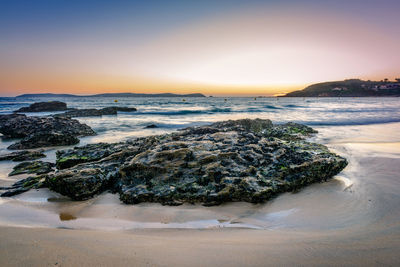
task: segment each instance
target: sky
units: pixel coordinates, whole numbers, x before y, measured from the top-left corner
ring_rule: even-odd
[[[351,0],[321,1],[317,0],[257,1],[248,0],[214,1],[175,1],[81,0],[0,0],[0,96],[12,96],[24,93],[62,93],[85,94],[112,92],[162,93],[203,93],[207,95],[274,95],[304,88],[312,83],[353,78],[380,80],[384,78],[394,79],[400,76],[400,0]]]

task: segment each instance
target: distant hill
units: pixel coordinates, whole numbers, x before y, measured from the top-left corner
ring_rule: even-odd
[[[154,94],[149,94],[127,93],[106,93],[102,94],[86,95],[82,95],[62,94],[42,93],[40,94],[26,94],[18,95],[17,97],[31,98],[36,97],[111,97],[115,98],[122,97],[205,97],[204,95],[200,93],[186,94],[174,94],[170,93]]]
[[[17,96],[18,97],[76,97],[75,95],[69,94],[56,94],[48,93],[44,93],[42,94],[25,94]]]
[[[291,92],[283,96],[285,97],[361,97],[384,96],[400,96],[400,81],[396,82],[388,81],[365,81],[358,79],[348,79],[350,80],[327,82],[314,84],[309,86],[302,90]]]

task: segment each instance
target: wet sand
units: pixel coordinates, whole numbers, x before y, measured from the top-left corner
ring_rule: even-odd
[[[164,207],[158,204],[121,205],[116,195],[105,193],[89,201],[72,202],[59,195],[44,189],[28,192],[14,198],[2,198],[0,205],[0,266],[27,265],[33,266],[54,265],[74,266],[129,265],[181,266],[186,265],[202,266],[211,265],[224,266],[228,265],[239,266],[248,265],[259,266],[286,265],[371,266],[385,265],[394,266],[400,265],[400,150],[399,123],[378,125],[329,127],[321,127],[315,141],[327,144],[333,150],[347,158],[350,164],[343,172],[329,182],[311,185],[297,193],[284,194],[264,204],[231,203],[215,207],[205,207],[198,205],[185,205],[177,207]]]
[[[400,243],[398,235],[394,236],[389,231],[384,231],[378,236],[365,236],[362,230],[354,232],[349,236],[347,230],[302,232],[290,230],[275,231],[240,229],[188,230],[139,230],[128,232],[115,232],[57,229],[38,229],[2,227],[0,233],[0,266],[7,266],[148,266],[275,266],[279,265],[304,266],[354,266],[389,265],[394,266],[400,263],[398,256]]]

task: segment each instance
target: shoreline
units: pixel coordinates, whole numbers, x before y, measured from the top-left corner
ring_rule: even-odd
[[[327,127],[316,136],[314,141],[325,144],[333,151],[348,158],[351,164],[335,178],[327,182],[313,184],[304,188],[297,193],[285,193],[264,203],[256,204],[241,202],[234,202],[212,207],[188,204],[176,207],[166,207],[156,203],[145,203],[133,205],[125,205],[119,200],[118,195],[106,192],[88,200],[82,201],[70,201],[69,199],[47,189],[32,190],[11,198],[2,198],[0,204],[0,211],[4,214],[0,218],[0,225],[11,226],[15,224],[28,227],[33,226],[56,227],[62,227],[80,229],[108,229],[177,228],[196,228],[221,227],[236,228],[241,227],[266,229],[280,227],[279,220],[290,221],[295,227],[299,227],[287,218],[298,217],[304,207],[298,205],[295,201],[305,202],[318,201],[318,199],[340,198],[350,202],[351,197],[343,193],[356,182],[358,173],[364,169],[359,163],[358,154],[374,153],[374,157],[388,157],[377,162],[386,161],[400,151],[400,143],[386,137],[391,143],[371,143],[368,135],[356,137],[357,142],[348,140],[345,134],[333,142],[327,142],[327,137],[332,136],[331,130],[337,127]],[[12,182],[12,178],[3,180],[3,184]],[[371,126],[360,126],[380,129],[381,127]],[[395,128],[400,128],[400,124],[393,124]],[[103,224],[96,224],[97,220],[102,220]],[[342,134],[352,132],[339,130]],[[113,207],[113,212],[108,211],[109,207]],[[82,225],[94,225],[88,228]],[[313,194],[313,198],[309,198],[309,194]],[[21,217],[20,212],[27,215]],[[158,216],[151,215],[155,212]],[[338,211],[332,209],[332,213]],[[20,179],[24,177],[16,177]]]
[[[325,144],[332,150],[348,158],[350,163],[337,179],[309,186],[295,194],[287,193],[261,205],[237,203],[210,208],[193,206],[167,207],[159,205],[123,205],[110,196],[102,196],[88,204],[81,202],[36,202],[31,200],[23,210],[12,206],[13,216],[23,221],[40,218],[49,223],[42,228],[0,226],[0,266],[27,265],[37,266],[50,265],[69,265],[101,266],[116,265],[161,266],[250,265],[254,266],[293,265],[398,265],[400,248],[400,224],[398,220],[400,197],[396,190],[400,185],[396,178],[400,170],[400,143],[395,133],[400,124],[332,127],[321,127],[316,141]],[[139,229],[132,227],[132,221],[157,222],[167,226],[177,222],[187,222],[198,219],[223,219],[211,225],[205,225],[199,229],[155,228]],[[263,230],[236,228],[224,227],[225,220],[262,226]],[[106,230],[94,223],[110,220],[117,228]],[[54,225],[43,215],[46,210],[61,224]],[[130,222],[130,226],[117,226],[118,220]],[[78,225],[89,225],[93,230],[79,229]],[[59,217],[64,212],[65,220],[61,221]],[[33,197],[24,192],[26,198]],[[35,191],[37,197],[44,197]],[[75,216],[75,220],[67,216]],[[7,214],[2,210],[3,217]]]

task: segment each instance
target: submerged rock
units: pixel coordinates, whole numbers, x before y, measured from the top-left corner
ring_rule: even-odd
[[[144,127],[147,129],[158,128],[158,126],[154,124],[151,124]]]
[[[244,201],[256,203],[265,201],[281,192],[294,191],[310,183],[325,181],[340,172],[348,164],[345,159],[331,152],[323,145],[308,142],[303,139],[316,132],[311,128],[303,125],[292,123],[273,125],[271,121],[258,119],[229,121],[215,123],[208,126],[193,127],[171,134],[138,138],[123,143],[89,145],[58,153],[57,164],[61,170],[46,176],[46,185],[53,190],[77,200],[85,199],[109,189],[120,194],[120,198],[124,203],[133,204],[143,202],[158,202],[168,205],[178,205],[185,202],[194,203],[199,202],[205,205],[214,205],[229,201]]]
[[[18,161],[22,161],[33,160],[46,157],[46,156],[43,152],[43,150],[35,151],[28,151],[24,150],[24,151],[13,152],[11,153],[0,155],[0,161],[7,160]]]
[[[31,161],[29,162],[23,162],[15,166],[9,176],[12,176],[22,174],[43,174],[48,173],[55,170],[52,168],[56,165],[54,163],[39,161]]]
[[[66,103],[58,101],[51,101],[47,102],[39,102],[31,104],[29,107],[23,107],[15,111],[16,112],[35,112],[54,111],[62,111],[67,110],[67,106]]]
[[[52,116],[59,117],[89,117],[94,116],[113,115],[117,115],[118,111],[129,112],[137,111],[137,109],[136,108],[122,107],[105,107],[107,108],[97,109],[73,109],[64,113],[56,114]]]
[[[111,109],[116,109],[117,111],[126,112],[132,112],[137,111],[137,109],[132,107],[111,107]]]

